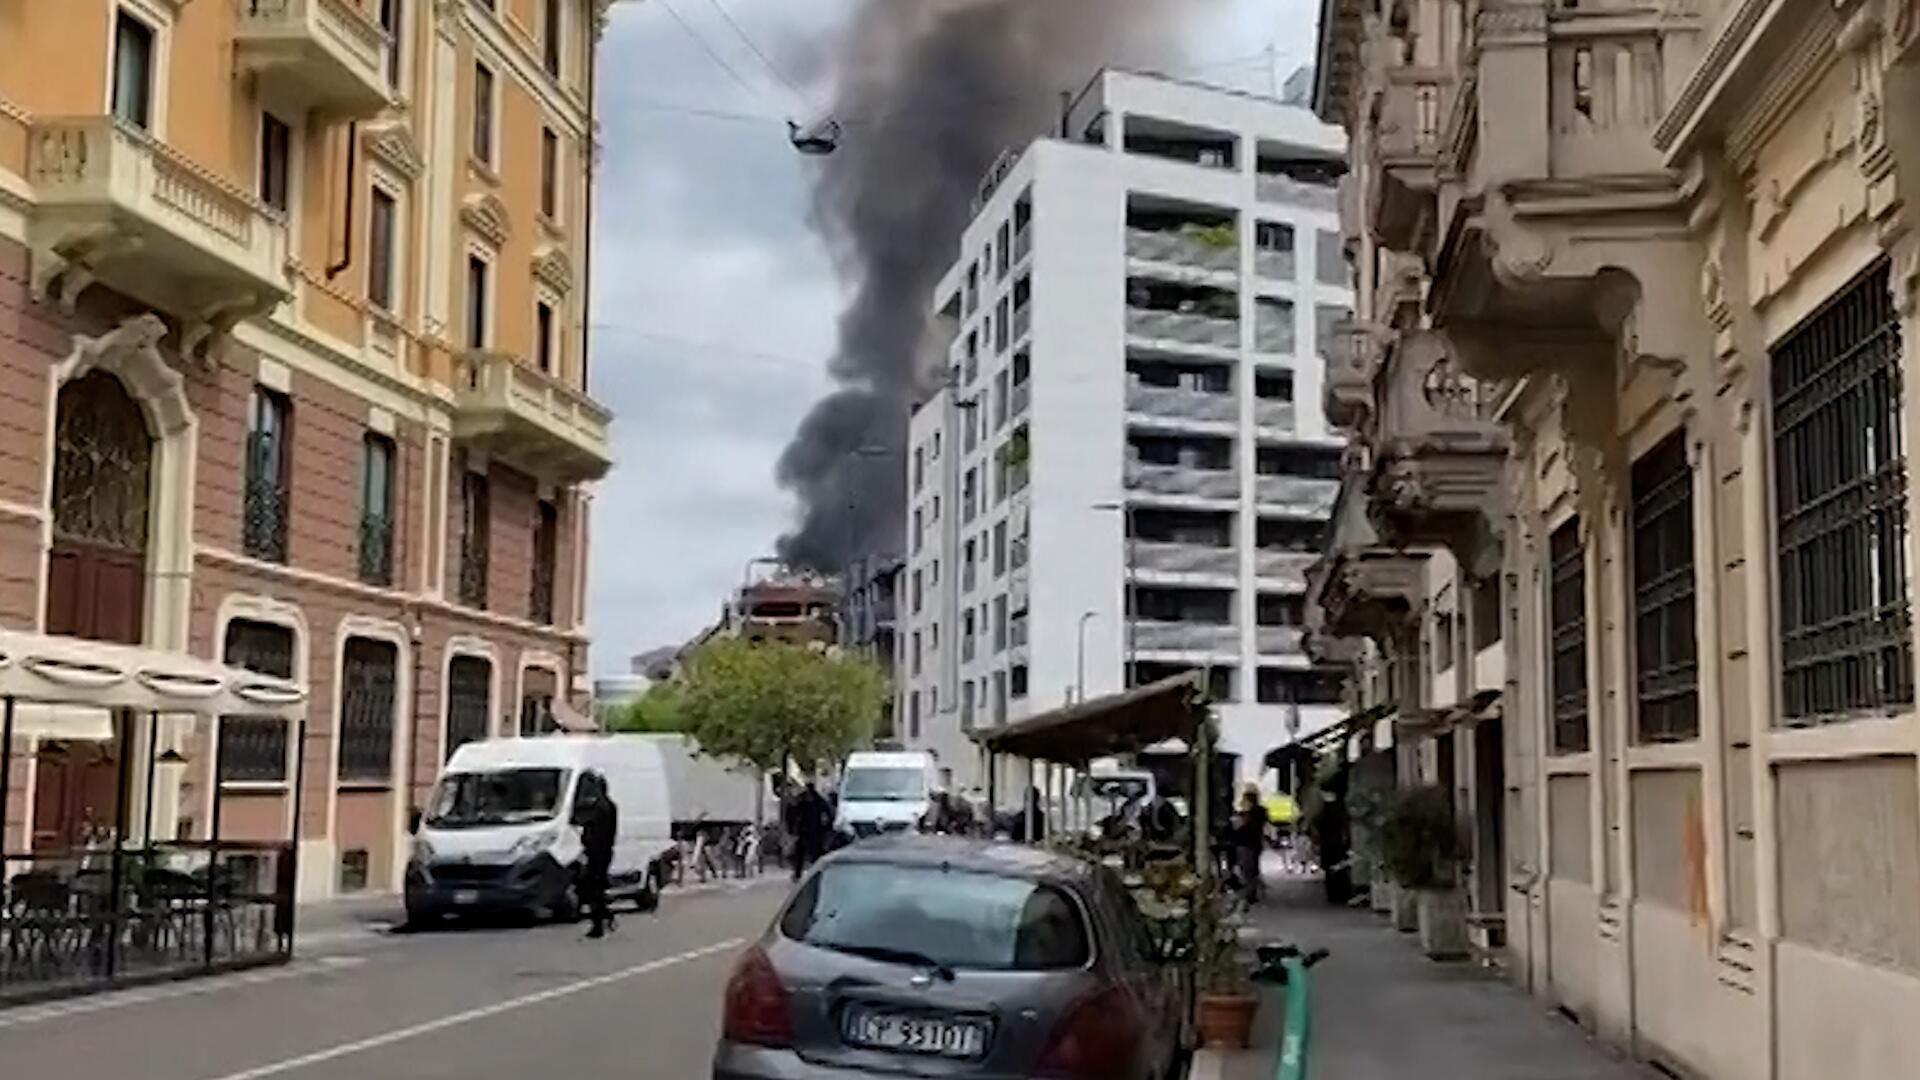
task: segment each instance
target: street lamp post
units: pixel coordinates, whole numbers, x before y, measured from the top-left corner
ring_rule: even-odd
[[[1084,701],[1085,692],[1084,687],[1085,632],[1088,622],[1097,616],[1097,612],[1090,609],[1083,612],[1079,618],[1077,627],[1076,672],[1074,701],[1076,704]]]
[[[1123,676],[1123,687],[1130,689],[1135,685],[1137,661],[1137,625],[1138,615],[1136,569],[1136,538],[1131,504],[1124,502],[1105,502],[1092,504],[1091,509],[1102,511],[1118,511],[1122,516],[1125,545],[1124,549],[1125,565],[1124,587],[1126,608],[1124,626],[1126,637],[1126,669]]]

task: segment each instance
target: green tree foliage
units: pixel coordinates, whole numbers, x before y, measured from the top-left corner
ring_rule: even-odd
[[[710,754],[738,759],[766,771],[778,770],[789,760],[806,768],[841,759],[872,732],[880,716],[886,693],[885,679],[876,665],[864,658],[787,642],[722,638],[703,645],[687,660],[678,691],[678,713],[684,729]]]
[[[644,695],[621,708],[611,720],[611,730],[627,733],[668,734],[687,732],[686,721],[681,708],[681,688],[676,682],[662,682],[651,687]]]

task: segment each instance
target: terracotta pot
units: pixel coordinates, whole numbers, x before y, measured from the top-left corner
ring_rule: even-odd
[[[1251,1030],[1259,1002],[1258,998],[1250,994],[1219,994],[1203,993],[1198,996],[1196,1023],[1201,1045],[1243,1049],[1249,1046]]]

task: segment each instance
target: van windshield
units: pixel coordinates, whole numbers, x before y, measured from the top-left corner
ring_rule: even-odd
[[[919,801],[926,797],[927,782],[924,770],[912,767],[856,767],[848,770],[844,775],[839,795],[842,801]]]
[[[443,829],[513,824],[549,820],[555,816],[569,771],[552,767],[529,767],[480,772],[452,773],[441,778],[434,791],[424,822],[430,826]]]

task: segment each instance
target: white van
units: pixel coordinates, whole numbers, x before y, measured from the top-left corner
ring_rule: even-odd
[[[630,898],[644,908],[652,906],[665,879],[674,826],[682,823],[745,824],[753,819],[755,777],[700,754],[688,738],[676,735],[580,735],[485,740],[462,745],[447,763],[416,826],[405,884],[405,903],[410,924],[442,916],[504,910],[548,913],[567,920],[578,911],[576,880],[584,854],[572,809],[581,774],[591,770],[604,778],[619,815],[610,875],[611,898]]]
[[[858,752],[850,754],[841,772],[834,825],[835,831],[855,840],[884,832],[913,830],[931,809],[933,799],[941,784],[935,755],[922,751],[894,751],[890,752]]]

